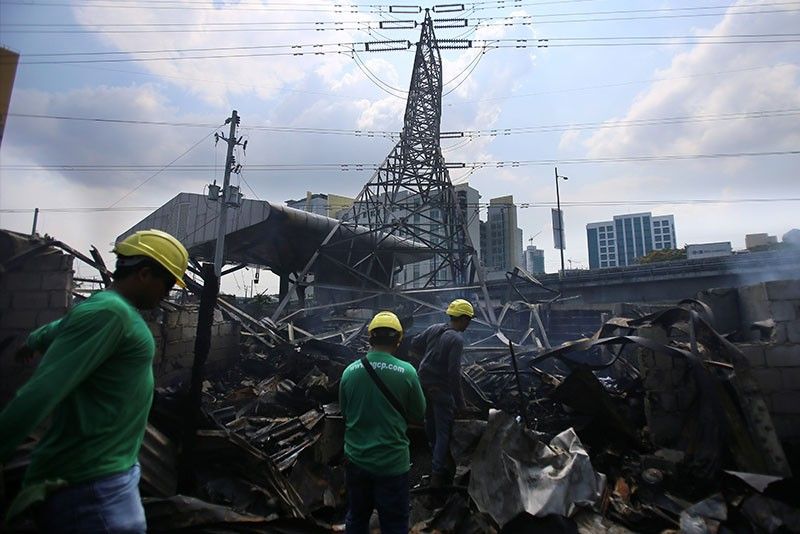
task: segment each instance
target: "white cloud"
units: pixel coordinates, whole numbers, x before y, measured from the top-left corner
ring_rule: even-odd
[[[254,47],[248,50],[199,51],[192,53],[130,54],[136,58],[189,55],[247,55],[225,59],[175,60],[175,61],[142,61],[138,67],[165,78],[163,79],[217,106],[229,107],[229,100],[237,95],[254,94],[263,99],[273,98],[283,88],[308,78],[309,73],[335,77],[345,63],[342,55],[293,55],[294,52],[311,52],[313,49],[274,48],[282,44],[344,44],[363,41],[353,27],[370,16],[362,13],[337,12],[335,1],[317,2],[330,4],[331,10],[315,9],[312,12],[286,9],[286,3],[217,1],[212,10],[188,0],[177,0],[169,4],[183,6],[183,9],[151,9],[149,6],[125,6],[127,9],[104,9],[103,7],[75,6],[72,12],[79,23],[110,28],[98,37],[115,51],[171,50],[171,49],[202,49],[219,47]],[[115,33],[110,26],[115,24],[142,24],[146,29],[148,24],[180,23],[201,29],[182,32]],[[279,31],[280,29],[297,27],[299,21],[344,22],[345,31],[314,31],[313,27],[306,25],[307,31]],[[257,27],[258,31],[214,31],[225,27],[218,24],[248,24],[259,21],[266,23]],[[347,47],[326,47],[324,50],[347,51]],[[197,83],[200,80],[214,80],[216,83]],[[295,22],[295,26],[273,23]],[[231,84],[218,83],[229,79]],[[229,29],[242,28],[247,26],[234,26]]]
[[[796,116],[764,119],[704,120],[704,116],[767,110],[800,108],[800,71],[794,44],[776,44],[726,45],[700,44],[674,56],[669,67],[656,72],[657,81],[637,96],[624,116],[607,122],[611,125],[624,121],[682,116],[692,117],[700,121],[651,127],[635,127],[627,126],[601,129],[585,142],[590,157],[623,155],[740,152],[753,152],[765,150],[784,150],[796,148],[800,143]],[[778,17],[773,15],[727,16],[705,34],[716,36],[792,32],[800,23],[800,11]],[[724,73],[717,76],[708,74],[716,72]]]
[[[362,100],[359,104],[363,108],[357,120],[357,127],[361,129],[374,129],[391,131],[393,129],[398,132],[402,129],[403,119],[403,115],[405,111],[406,102],[398,98],[389,95],[376,101],[372,101]]]
[[[186,128],[94,122],[11,117],[8,122],[3,148],[4,164],[12,159],[32,165],[165,165],[206,134],[212,132],[212,128]],[[194,114],[179,114],[155,84],[119,87],[101,86],[58,93],[19,89],[14,91],[12,109],[31,114],[82,117],[116,118],[137,121],[163,121],[168,116],[168,122],[209,123],[222,122]],[[147,177],[145,172],[127,173],[104,172],[64,173],[64,179],[77,186],[84,185],[101,188],[109,195],[130,188],[132,184]],[[208,140],[208,149],[213,148],[213,139]],[[190,160],[197,155],[193,154],[186,159]]]
[[[577,143],[580,137],[580,130],[570,129],[562,133],[559,142],[558,146],[559,150],[563,150],[574,147]]]

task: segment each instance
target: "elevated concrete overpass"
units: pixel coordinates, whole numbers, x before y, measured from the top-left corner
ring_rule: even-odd
[[[800,246],[787,249],[737,254],[731,256],[701,260],[684,260],[626,267],[589,270],[567,270],[561,282],[557,274],[540,275],[535,277],[549,288],[562,291],[566,298],[573,297],[568,303],[577,305],[623,302],[674,302],[681,299],[693,297],[703,289],[722,287],[739,287],[772,280],[800,279]],[[553,294],[531,285],[527,285],[520,281],[517,286],[521,293],[529,298],[545,300],[552,298]],[[504,280],[487,282],[492,298],[503,299],[507,294],[508,282]]]

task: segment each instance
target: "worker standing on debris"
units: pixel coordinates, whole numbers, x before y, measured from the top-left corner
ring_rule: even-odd
[[[412,351],[422,357],[419,369],[419,376],[425,393],[427,404],[427,411],[425,419],[425,429],[432,452],[432,466],[431,487],[441,487],[449,484],[454,474],[448,465],[450,437],[456,409],[464,409],[465,405],[461,385],[461,361],[464,343],[462,333],[466,330],[474,316],[473,306],[465,299],[456,299],[449,304],[446,313],[449,317],[449,322],[431,326],[415,337],[412,343]]]
[[[344,370],[340,383],[340,404],[345,423],[346,484],[348,496],[346,530],[347,534],[367,534],[372,510],[377,508],[382,534],[407,534],[409,527],[409,477],[410,463],[409,440],[406,434],[408,422],[422,422],[425,411],[425,400],[417,374],[412,365],[393,356],[402,339],[403,331],[400,321],[394,313],[384,311],[376,314],[368,326],[370,349],[366,357],[352,363]]]
[[[31,333],[19,355],[24,357],[36,352],[44,353],[41,362],[32,376],[0,414],[0,463],[7,461],[21,442],[46,418],[52,414],[50,426],[32,453],[21,491],[8,510],[8,519],[30,506],[44,500],[36,513],[41,532],[146,532],[146,521],[138,489],[140,472],[137,460],[152,402],[154,382],[152,369],[155,347],[153,335],[137,309],[154,309],[176,284],[184,288],[183,278],[188,262],[188,252],[172,235],[155,230],[137,232],[115,245],[117,262],[111,286],[72,308],[63,318],[43,326]]]

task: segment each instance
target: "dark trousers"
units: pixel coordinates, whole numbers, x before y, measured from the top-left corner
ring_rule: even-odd
[[[449,446],[454,418],[454,400],[451,393],[435,389],[426,389],[425,394],[427,404],[425,422],[425,429],[429,444],[432,450],[432,474],[445,475],[450,475]]]
[[[349,461],[346,466],[346,483],[348,503],[348,509],[346,519],[346,534],[369,534],[369,523],[373,510],[377,509],[382,534],[407,534],[409,530],[409,477],[408,472],[393,476],[380,476],[360,468]]]

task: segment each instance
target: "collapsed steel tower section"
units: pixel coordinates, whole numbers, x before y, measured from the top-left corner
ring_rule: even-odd
[[[404,238],[424,247],[432,256],[417,268],[407,267],[393,270],[393,286],[402,289],[448,287],[470,285],[474,280],[478,263],[475,249],[470,240],[466,225],[467,206],[459,204],[441,152],[440,135],[442,93],[442,62],[430,15],[426,13],[415,57],[400,140],[358,196],[352,209],[344,219],[349,223],[364,226],[379,232]],[[394,266],[378,266],[388,270]]]
[[[442,62],[430,14],[426,11],[416,52],[400,140],[357,197],[353,205],[322,242],[304,269],[296,275],[291,287],[272,316],[278,321],[295,287],[313,284],[316,296],[328,291],[326,302],[344,304],[374,300],[373,304],[386,303],[386,297],[398,298],[412,305],[438,309],[435,301],[452,298],[454,294],[481,298],[485,306],[478,306],[488,324],[495,324],[497,320],[491,307],[478,255],[466,229],[468,206],[457,197],[441,152],[440,135],[442,93]],[[339,283],[343,275],[349,279],[346,285]],[[365,234],[372,234],[374,240],[364,239]],[[313,271],[313,282],[307,277]]]

